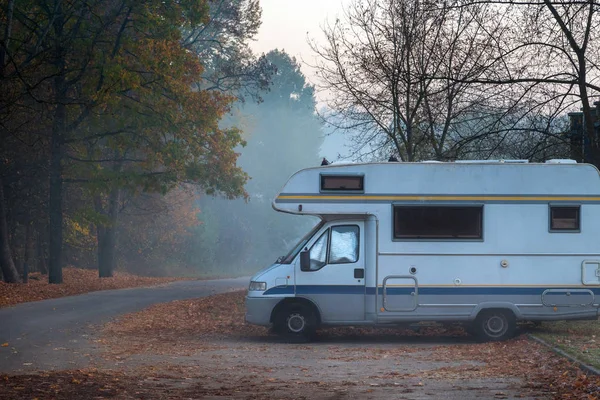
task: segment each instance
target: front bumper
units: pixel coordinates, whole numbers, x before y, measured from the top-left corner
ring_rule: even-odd
[[[281,298],[265,297],[254,297],[246,296],[246,308],[245,321],[251,324],[265,326],[270,326],[271,322],[271,314],[274,307],[282,300]]]

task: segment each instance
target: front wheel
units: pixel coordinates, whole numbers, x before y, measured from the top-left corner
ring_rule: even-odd
[[[516,320],[513,313],[508,310],[484,310],[477,317],[473,327],[480,340],[487,341],[500,341],[509,339],[514,335],[516,328]]]
[[[276,323],[278,332],[290,340],[297,341],[305,341],[310,339],[316,330],[316,318],[314,312],[307,306],[300,304],[290,304],[279,312]]]

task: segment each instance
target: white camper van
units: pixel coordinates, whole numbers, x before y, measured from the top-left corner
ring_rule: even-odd
[[[282,212],[317,216],[322,220],[284,257],[252,278],[246,300],[248,323],[275,327],[277,331],[292,336],[307,336],[320,326],[351,325],[393,325],[427,321],[464,323],[469,330],[488,340],[503,340],[513,335],[518,320],[536,321],[598,318],[600,296],[600,174],[594,166],[567,160],[554,160],[541,165],[516,161],[403,163],[393,162],[326,166],[301,170],[293,175],[273,202],[274,209]]]

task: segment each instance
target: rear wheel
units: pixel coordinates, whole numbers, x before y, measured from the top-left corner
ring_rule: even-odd
[[[290,340],[295,341],[307,341],[313,336],[316,330],[316,316],[309,306],[302,304],[288,304],[279,312],[276,321],[276,331]]]
[[[482,311],[477,317],[473,327],[479,339],[486,341],[500,341],[509,339],[514,335],[516,328],[516,320],[513,313],[508,310],[497,309]]]

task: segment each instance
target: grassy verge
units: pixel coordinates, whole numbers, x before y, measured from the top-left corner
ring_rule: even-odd
[[[600,370],[600,322],[595,320],[593,321],[566,321],[544,322],[538,327],[533,329],[531,333],[569,354],[581,361]]]

